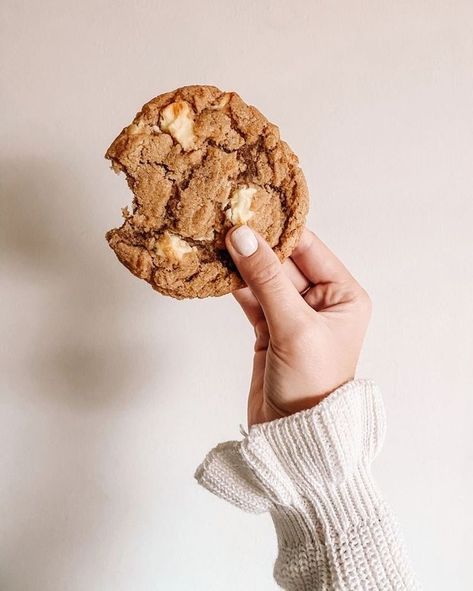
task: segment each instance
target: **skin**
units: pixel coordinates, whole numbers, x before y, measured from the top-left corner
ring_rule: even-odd
[[[234,295],[254,329],[256,337],[252,376],[248,401],[248,426],[280,418],[314,406],[335,389],[354,378],[357,365],[371,313],[371,302],[368,295],[342,263],[314,233],[305,228],[297,246],[288,260],[282,265],[265,240],[255,232],[258,250],[248,256],[242,256],[235,248],[232,237],[237,228],[233,228],[226,236],[226,245],[248,287],[235,291]]]

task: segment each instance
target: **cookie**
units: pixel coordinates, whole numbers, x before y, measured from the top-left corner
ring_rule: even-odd
[[[235,92],[223,92],[214,86],[187,86],[159,96],[149,101],[110,146],[106,154],[116,172],[123,172],[134,195],[132,210],[123,209],[124,224],[106,233],[107,241],[121,262],[135,275],[149,282],[158,292],[177,298],[220,296],[245,285],[225,247],[225,234],[234,225],[247,224],[263,235],[281,261],[288,257],[299,239],[308,209],[308,190],[296,156],[280,137],[278,128],[267,120],[255,107],[247,105]]]

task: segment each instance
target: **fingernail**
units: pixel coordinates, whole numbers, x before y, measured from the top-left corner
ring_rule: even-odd
[[[233,246],[241,256],[249,256],[253,254],[257,250],[258,246],[258,242],[255,235],[251,229],[247,225],[242,225],[236,229],[232,232],[230,238]]]

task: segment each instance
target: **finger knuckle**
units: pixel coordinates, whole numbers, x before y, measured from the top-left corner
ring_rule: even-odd
[[[268,326],[266,320],[263,318],[259,320],[256,323],[254,327],[255,337],[260,340],[264,340],[269,338],[269,331]]]
[[[317,310],[322,309],[329,308],[344,302],[349,302],[355,299],[355,291],[349,286],[341,284],[332,283],[328,284],[317,284],[310,292],[306,300],[309,305]]]
[[[259,287],[263,287],[275,282],[279,276],[280,272],[280,264],[278,260],[273,260],[268,262],[260,267],[254,269],[252,279],[253,279],[253,283]]]
[[[309,250],[313,243],[315,239],[315,235],[309,228],[305,228],[301,235],[301,236],[297,245],[297,249],[300,254],[303,254]]]
[[[365,289],[360,287],[356,298],[359,306],[362,310],[368,314],[370,314],[372,310],[372,301],[370,296]]]

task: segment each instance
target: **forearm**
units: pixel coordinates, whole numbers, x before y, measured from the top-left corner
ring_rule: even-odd
[[[417,588],[405,556],[395,524],[371,477],[370,464],[382,445],[385,426],[381,395],[371,381],[355,380],[344,385],[315,407],[284,418],[253,426],[241,442],[226,442],[211,450],[195,473],[197,481],[212,492],[247,511],[256,512],[269,511],[276,528],[279,552],[274,568],[274,578],[287,591],[309,590],[314,591],[342,590],[347,591],[413,590]]]

